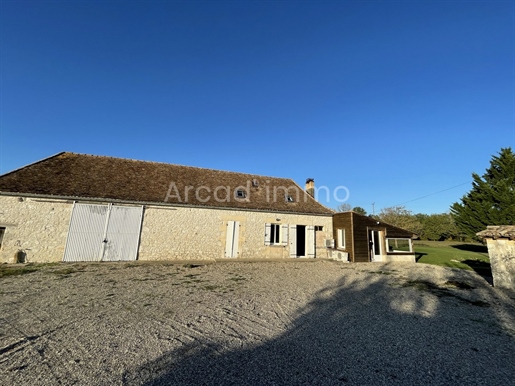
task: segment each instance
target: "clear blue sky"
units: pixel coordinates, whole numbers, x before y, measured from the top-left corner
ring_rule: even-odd
[[[403,203],[415,213],[442,213],[471,188],[471,172],[482,174],[501,147],[515,147],[515,2],[505,1],[169,1],[2,1],[0,12],[0,174],[62,151],[115,156],[292,178],[302,186],[308,176],[333,189],[342,184],[350,190],[349,204],[371,211]],[[322,198],[321,202],[334,209],[339,203]]]

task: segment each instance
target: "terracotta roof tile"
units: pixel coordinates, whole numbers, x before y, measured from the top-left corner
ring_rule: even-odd
[[[495,239],[502,238],[507,238],[511,240],[515,239],[515,225],[504,225],[502,226],[487,226],[487,229],[477,233],[476,235],[483,238],[491,238]]]
[[[0,192],[75,198],[90,198],[145,203],[164,203],[268,211],[320,214],[333,214],[332,210],[320,204],[291,179],[271,177],[169,164],[64,152],[0,176]],[[236,190],[244,190],[245,198],[235,198]],[[295,202],[287,202],[284,195],[291,195]]]

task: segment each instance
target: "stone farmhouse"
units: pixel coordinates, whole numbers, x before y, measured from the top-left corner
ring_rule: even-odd
[[[308,193],[291,179],[278,178],[169,164],[63,152],[0,176],[0,263],[28,262],[150,260],[257,258],[269,258],[328,257],[331,251],[326,247],[333,238],[333,211],[318,203],[312,195],[314,190],[313,180],[308,180]]]

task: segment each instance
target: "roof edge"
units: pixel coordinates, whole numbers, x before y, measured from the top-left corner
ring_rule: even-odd
[[[69,153],[71,152],[62,151],[60,152],[55,154],[36,161],[25,165],[0,175],[0,177],[3,177],[19,171],[32,166],[46,161],[50,159],[54,158],[63,154]]]
[[[48,195],[28,193],[6,192],[0,191],[0,196],[23,197],[61,201],[73,201],[96,202],[128,204],[152,206],[174,207],[208,209],[227,210],[236,211],[255,212],[274,213],[294,215],[305,215],[325,217],[332,216],[334,215],[331,213],[317,213],[301,212],[279,211],[267,209],[262,209],[242,208],[196,205],[177,203],[154,202],[150,201],[136,201],[126,200],[89,197],[71,196],[64,196]]]
[[[408,233],[412,234],[412,238],[415,238],[419,236],[419,235],[411,231],[391,224],[381,220],[377,219],[374,218],[369,215],[364,215],[351,210],[349,211],[341,212],[337,212],[334,214],[349,214],[352,216],[358,216],[370,219],[371,220],[375,221],[379,224],[377,225],[382,225],[397,229],[398,230]]]

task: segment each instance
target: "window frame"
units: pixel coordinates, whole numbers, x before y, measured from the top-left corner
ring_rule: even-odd
[[[281,224],[277,223],[271,223],[270,226],[270,245],[281,245],[282,242],[281,237]]]
[[[0,226],[0,249],[1,249],[3,244],[3,240],[5,236],[6,231],[6,227],[4,226]]]
[[[386,249],[387,254],[412,254],[413,252],[413,246],[412,239],[407,237],[387,237],[385,241]],[[392,245],[392,249],[390,249],[390,241],[393,240],[397,240],[408,241],[409,251],[398,250],[394,250]]]

